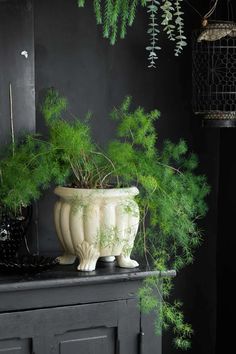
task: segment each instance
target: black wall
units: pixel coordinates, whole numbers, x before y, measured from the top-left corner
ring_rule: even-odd
[[[219,216],[218,223],[219,227],[217,247],[217,316],[217,346],[219,354],[220,352],[220,343],[224,343],[226,351],[230,351],[234,345],[235,339],[235,329],[234,320],[236,313],[235,304],[234,280],[236,275],[235,266],[235,251],[236,247],[235,228],[236,198],[236,189],[235,185],[236,179],[236,161],[235,157],[236,145],[236,129],[227,129],[221,131],[220,146],[220,171],[219,206]]]
[[[13,0],[9,1],[1,1],[0,4],[0,146],[9,140],[10,132],[10,114],[9,91],[9,84],[11,83],[12,87],[13,105],[14,123],[16,135],[23,131],[33,131],[35,128],[35,98],[34,75],[34,53],[33,12],[31,0]],[[21,55],[22,51],[28,51],[28,59]]]

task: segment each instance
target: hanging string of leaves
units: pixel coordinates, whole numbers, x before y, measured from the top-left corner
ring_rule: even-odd
[[[175,55],[177,56],[182,52],[183,47],[187,45],[186,38],[184,34],[184,24],[183,15],[184,13],[182,9],[183,0],[93,0],[93,6],[97,24],[103,26],[103,36],[108,39],[113,46],[116,42],[118,37],[124,39],[127,33],[127,28],[133,25],[136,15],[138,7],[140,6],[146,10],[149,18],[148,28],[147,32],[149,36],[149,44],[146,48],[149,54],[148,53],[149,68],[155,68],[157,59],[158,59],[157,51],[161,49],[158,43],[160,32],[160,24],[162,29],[167,35],[168,40],[175,42]],[[84,7],[86,0],[77,0],[78,7]]]
[[[181,9],[181,2],[184,0],[176,0],[175,3],[176,12],[174,13],[175,19],[175,23],[177,27],[177,31],[178,35],[176,37],[176,42],[175,55],[178,56],[181,52],[183,48],[183,47],[187,45],[186,41],[186,37],[184,35],[184,29],[183,31],[184,26],[184,22],[182,16],[184,13]]]
[[[146,49],[149,53],[148,59],[149,61],[149,68],[154,68],[156,67],[155,63],[158,58],[157,53],[156,51],[161,49],[161,47],[157,45],[158,40],[158,36],[160,32],[158,28],[157,17],[158,8],[160,4],[161,3],[157,0],[148,0],[149,4],[147,6],[147,11],[149,15],[149,27],[147,33],[149,34],[150,38],[150,45],[146,47]]]

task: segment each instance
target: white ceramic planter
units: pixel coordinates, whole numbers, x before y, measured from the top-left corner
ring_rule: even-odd
[[[116,189],[81,189],[61,187],[57,187],[54,192],[60,199],[56,202],[54,211],[55,223],[58,237],[64,250],[64,255],[58,258],[61,264],[72,264],[77,256],[81,260],[77,270],[86,271],[93,271],[96,267],[96,263],[99,257],[110,257],[115,256],[119,267],[130,268],[138,267],[138,263],[130,258],[135,238],[138,230],[139,222],[139,208],[134,198],[139,192],[136,187]]]

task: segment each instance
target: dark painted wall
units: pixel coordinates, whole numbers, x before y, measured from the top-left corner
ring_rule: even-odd
[[[9,1],[1,1],[0,4],[0,145],[9,140],[10,132],[10,115],[9,92],[9,84],[11,81],[12,87],[14,123],[16,134],[23,130],[31,131],[35,129],[35,102],[34,79],[34,54],[33,31],[33,12],[31,0],[13,0]],[[21,55],[21,51],[28,51],[28,59]]]
[[[236,130],[234,129],[221,129],[220,134],[219,177],[218,223],[217,248],[216,258],[217,262],[217,353],[221,353],[222,343],[224,347],[224,352],[231,351],[235,344],[235,330],[234,319],[236,315],[235,304],[235,299],[234,292],[232,288],[232,281],[235,277],[236,273],[235,268],[235,250],[236,246],[235,231],[236,194],[235,182],[236,180],[236,162],[235,158],[236,144]],[[236,1],[227,1],[221,0],[218,12],[218,17],[227,20],[236,20]]]
[[[236,315],[235,304],[235,299],[232,282],[235,278],[236,273],[235,268],[235,251],[236,247],[235,230],[236,195],[235,180],[236,182],[236,161],[235,157],[236,145],[236,129],[229,129],[221,131],[220,156],[220,179],[219,202],[219,227],[217,247],[217,300],[217,346],[219,354],[220,352],[220,343],[225,343],[225,350],[230,351],[235,342],[235,330],[234,319]]]
[[[176,278],[176,294],[184,301],[187,318],[193,324],[195,331],[191,353],[211,354],[215,352],[216,283],[216,250],[218,182],[219,131],[202,129],[197,118],[192,115],[191,106],[191,49],[190,44],[181,57],[175,58],[169,44],[162,37],[161,42],[162,48],[157,70],[148,70],[145,49],[148,39],[145,31],[147,19],[142,11],[138,14],[135,24],[124,41],[120,41],[113,48],[102,37],[101,30],[96,25],[91,6],[87,5],[85,9],[77,9],[75,0],[35,0],[35,35],[36,57],[36,86],[37,102],[39,103],[45,88],[53,86],[69,98],[72,112],[81,116],[89,110],[94,111],[93,132],[99,142],[104,143],[114,133],[114,124],[108,120],[108,114],[113,106],[119,104],[126,94],[133,95],[135,105],[139,104],[148,109],[157,108],[161,110],[163,116],[158,123],[159,146],[166,137],[177,142],[181,136],[187,140],[191,148],[198,153],[200,160],[200,170],[208,176],[212,189],[209,199],[209,213],[202,226],[204,230],[204,243],[197,253],[195,263]],[[39,237],[41,253],[57,253],[59,249],[54,230],[52,212],[55,199],[50,191],[39,204]],[[187,32],[189,37],[192,28],[199,25],[199,19],[190,8],[186,7]],[[166,335],[163,353],[176,353],[169,343],[171,339]],[[46,133],[40,113],[37,113],[37,129],[41,132]]]
[[[234,346],[235,338],[235,330],[234,319],[236,314],[235,305],[235,295],[232,286],[232,282],[235,278],[235,250],[236,246],[235,231],[236,196],[236,190],[235,186],[236,176],[236,161],[235,157],[236,145],[236,129],[227,129],[221,131],[220,156],[220,178],[219,201],[219,227],[217,247],[217,306],[218,311],[217,316],[217,346],[219,354],[220,352],[220,342],[225,343],[225,351],[229,350]]]

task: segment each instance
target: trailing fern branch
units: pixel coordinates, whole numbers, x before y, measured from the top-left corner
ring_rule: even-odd
[[[134,22],[136,14],[138,4],[138,0],[132,0],[131,2],[129,14],[129,20],[128,22],[129,26],[132,26]]]
[[[84,7],[85,3],[85,0],[77,0],[77,3],[78,7]]]
[[[102,24],[102,15],[101,4],[101,0],[94,0],[94,10],[97,24]]]
[[[129,1],[131,0],[121,0],[121,25],[120,34],[120,38],[124,39],[126,35],[127,30],[127,26],[129,14]]]
[[[104,16],[103,25],[103,34],[104,38],[109,38],[111,31],[111,19],[113,12],[113,1],[111,0],[105,0]]]
[[[111,34],[110,39],[111,44],[114,45],[116,41],[118,29],[118,23],[120,10],[121,4],[121,0],[114,0],[113,12],[111,18],[111,22],[112,30]]]

